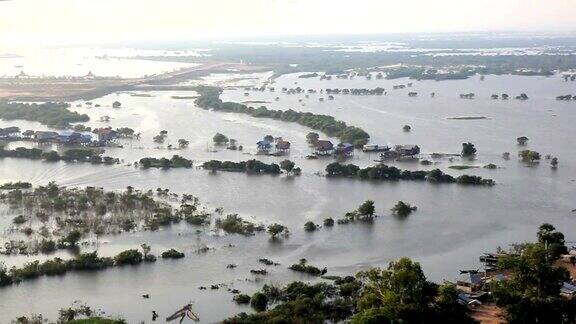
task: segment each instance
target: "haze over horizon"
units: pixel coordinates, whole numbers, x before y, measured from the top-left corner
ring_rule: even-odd
[[[576,22],[572,17],[576,4],[575,0],[489,0],[477,1],[443,0],[432,1],[422,0],[391,1],[383,0],[363,0],[340,2],[325,0],[248,0],[244,1],[222,0],[201,0],[197,1],[173,0],[101,0],[97,1],[81,0],[0,0],[0,40],[18,45],[39,41],[45,43],[74,40],[91,41],[113,41],[155,39],[200,39],[251,36],[326,34],[403,33],[436,32],[482,32],[507,31],[524,32],[569,33],[576,31]]]

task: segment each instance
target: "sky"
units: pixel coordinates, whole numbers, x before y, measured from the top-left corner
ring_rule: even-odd
[[[576,21],[573,17],[576,10],[576,0],[245,0],[0,0],[0,41],[22,43],[36,41],[46,42],[75,39],[87,41],[111,41],[127,39],[170,38],[203,39],[265,35],[336,34],[439,32],[496,31],[511,31],[576,33]]]

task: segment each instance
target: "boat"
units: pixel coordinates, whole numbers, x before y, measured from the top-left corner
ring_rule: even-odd
[[[363,146],[362,150],[365,152],[382,152],[389,151],[390,149],[390,147],[386,145],[368,144],[367,144]]]

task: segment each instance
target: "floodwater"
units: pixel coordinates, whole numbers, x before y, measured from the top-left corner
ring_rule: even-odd
[[[167,62],[139,59],[133,57],[146,56],[198,56],[205,55],[205,51],[176,51],[150,50],[139,50],[127,48],[90,48],[75,47],[67,48],[22,49],[5,53],[0,51],[0,77],[13,77],[23,72],[32,77],[82,77],[91,72],[98,77],[109,77],[136,78],[169,72],[197,65],[192,63]]]
[[[475,187],[452,184],[436,185],[423,182],[368,182],[346,179],[328,179],[318,175],[332,159],[305,160],[310,151],[305,141],[309,129],[300,125],[236,114],[208,111],[193,107],[193,99],[173,99],[172,96],[194,96],[193,92],[151,92],[152,97],[133,96],[128,93],[112,94],[93,101],[100,108],[72,108],[92,116],[88,126],[132,127],[143,134],[141,140],[123,140],[124,148],[107,149],[105,154],[121,158],[124,163],[114,166],[53,163],[8,158],[0,161],[1,182],[21,180],[40,185],[52,181],[69,186],[101,186],[107,189],[122,189],[129,185],[142,189],[169,188],[172,192],[196,194],[206,204],[266,224],[279,222],[289,226],[292,235],[280,243],[270,241],[265,233],[250,237],[231,235],[220,236],[210,231],[182,224],[158,231],[108,236],[100,239],[99,254],[108,256],[147,242],[156,254],[172,246],[183,251],[188,257],[175,261],[159,261],[155,264],[119,268],[93,273],[71,273],[59,278],[43,278],[0,290],[0,323],[27,313],[42,313],[54,319],[58,310],[78,299],[112,314],[123,314],[129,322],[150,321],[152,310],[156,310],[162,318],[192,300],[203,322],[210,323],[251,308],[236,305],[227,289],[210,290],[209,285],[222,283],[250,294],[266,283],[280,284],[293,280],[313,281],[318,279],[290,272],[287,267],[303,258],[335,275],[351,274],[370,266],[385,266],[390,261],[405,255],[421,262],[428,277],[438,282],[454,279],[460,269],[477,269],[479,254],[514,243],[534,239],[537,228],[543,222],[550,222],[566,234],[568,241],[575,241],[576,214],[572,213],[576,183],[576,154],[574,150],[576,102],[557,102],[555,96],[575,92],[574,83],[566,83],[559,77],[487,76],[483,82],[478,78],[455,81],[368,80],[358,77],[352,80],[299,79],[296,75],[285,75],[275,81],[276,92],[251,92],[246,97],[242,88],[226,90],[222,99],[237,101],[265,101],[268,107],[328,114],[366,130],[375,144],[418,144],[425,155],[434,152],[459,153],[462,142],[473,142],[478,150],[477,161],[439,159],[432,167],[406,162],[393,163],[398,167],[411,170],[439,168],[452,175],[473,174],[495,179],[495,187]],[[255,143],[266,134],[283,137],[293,143],[289,158],[303,169],[300,177],[212,173],[200,169],[142,170],[127,165],[145,156],[166,157],[177,154],[193,159],[196,165],[211,159],[240,161],[254,158]],[[325,217],[339,218],[367,199],[375,200],[379,217],[371,224],[349,224],[309,233],[303,232],[303,225],[308,219],[320,224]],[[389,93],[385,96],[354,96],[336,95],[334,100],[318,101],[322,94],[288,95],[280,93],[280,88],[298,86],[307,89],[385,87]],[[557,170],[551,169],[546,159],[531,168],[518,161],[516,139],[519,135],[530,138],[527,148],[558,157],[561,164]],[[237,140],[246,148],[241,152],[211,147],[211,138],[217,131]],[[417,206],[419,210],[405,219],[396,218],[388,211],[399,199]],[[248,270],[264,268],[256,260],[266,256],[282,265],[268,268],[270,274],[259,279]],[[377,155],[358,152],[348,161],[365,167],[372,164]],[[499,165],[498,169],[451,170],[447,166],[461,164],[484,165],[488,163]],[[526,101],[489,99],[492,93],[518,95],[523,91],[531,98]],[[42,129],[38,123],[0,121],[0,126],[19,125],[24,129]],[[0,257],[0,261],[12,266],[35,258],[17,257]],[[161,130],[168,130],[168,141],[160,147],[151,140]],[[179,138],[190,140],[190,147],[180,150],[167,150],[166,144],[176,145]],[[448,120],[453,116],[487,116],[485,120]],[[392,90],[392,85],[414,82],[412,89]],[[458,94],[476,92],[477,100],[462,100]],[[265,162],[279,161],[284,158],[256,156]],[[115,99],[122,103],[120,110],[109,107]],[[97,121],[103,114],[112,117],[107,123]],[[502,152],[511,152],[511,160],[501,159]],[[412,125],[411,133],[401,131],[404,124]],[[407,97],[407,91],[419,92],[418,98]],[[206,253],[194,252],[205,246],[212,248]],[[237,269],[225,269],[230,262],[238,265]],[[198,286],[208,286],[208,290],[199,290]],[[140,298],[147,292],[151,299]]]

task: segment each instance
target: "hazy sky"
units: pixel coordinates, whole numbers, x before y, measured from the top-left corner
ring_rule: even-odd
[[[0,40],[23,41],[32,38],[74,37],[86,40],[161,37],[209,38],[215,36],[228,36],[290,34],[421,32],[465,31],[523,31],[576,32],[576,0],[252,0],[0,0]]]

